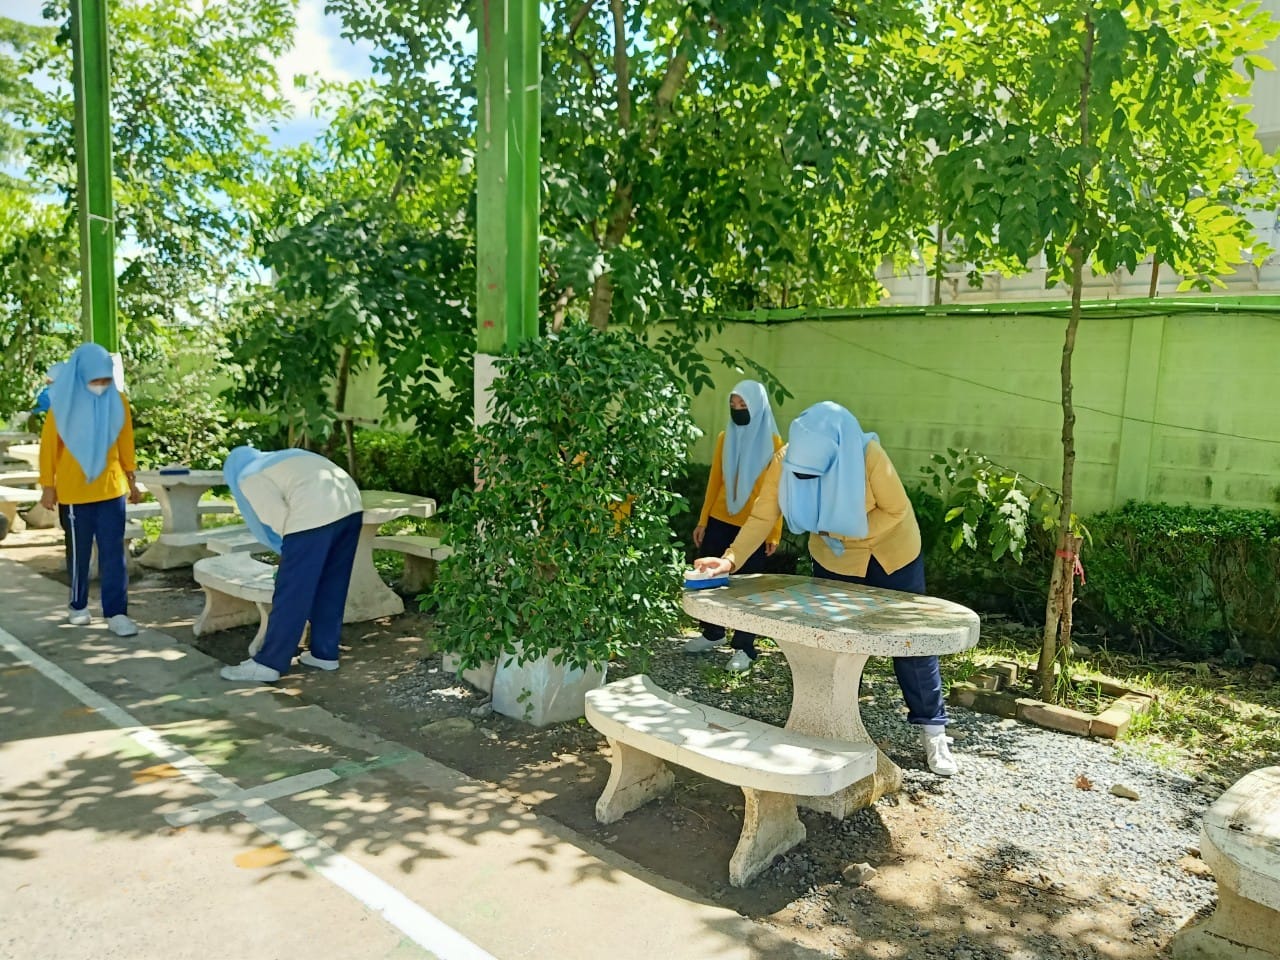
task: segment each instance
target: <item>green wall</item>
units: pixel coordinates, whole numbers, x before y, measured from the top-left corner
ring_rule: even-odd
[[[1077,434],[1076,503],[1082,512],[1095,512],[1131,499],[1274,509],[1280,501],[1280,420],[1275,397],[1280,358],[1280,314],[1182,312],[1169,315],[1085,316],[1079,329],[1074,364]],[[867,430],[876,431],[908,483],[937,451],[965,446],[1057,488],[1061,471],[1059,370],[1065,315],[958,315],[953,313],[728,325],[709,345],[743,353],[775,373],[795,396],[774,409],[784,436],[790,420],[811,403],[830,398],[852,409]],[[727,418],[727,393],[742,375],[716,365],[717,391],[705,391],[693,401],[695,417],[705,432],[693,457],[708,463],[715,437]]]

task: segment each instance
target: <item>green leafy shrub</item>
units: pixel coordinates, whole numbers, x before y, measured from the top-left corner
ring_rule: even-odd
[[[358,430],[354,435],[356,478],[361,488],[389,490],[431,497],[439,504],[446,504],[458,489],[472,485],[472,454],[469,437],[460,436],[446,442],[434,437],[390,431]]]
[[[673,631],[677,627],[679,583],[684,561],[668,519],[690,505],[672,489],[695,433],[684,392],[671,375],[663,357],[631,334],[574,325],[556,336],[527,341],[515,357],[501,359],[492,395],[492,421],[479,429],[476,456],[478,489],[459,488],[449,506],[447,538],[455,554],[441,564],[434,591],[439,613],[439,645],[471,665],[511,653],[526,661],[551,653],[560,662],[602,665],[612,656]]]
[[[1085,561],[1089,579],[1078,595],[1086,613],[1097,623],[1147,643],[1162,643],[1192,656],[1227,651],[1280,661],[1280,515],[1270,512],[1130,502],[1121,508],[1090,518],[1095,542]]]

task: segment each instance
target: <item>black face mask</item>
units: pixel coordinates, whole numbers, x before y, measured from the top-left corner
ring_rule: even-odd
[[[744,409],[730,408],[730,416],[733,423],[740,426],[747,426],[750,422],[751,417],[749,409]]]
[[[809,480],[818,478],[820,474],[814,474],[795,472],[793,470],[793,475],[796,479],[803,480]]]

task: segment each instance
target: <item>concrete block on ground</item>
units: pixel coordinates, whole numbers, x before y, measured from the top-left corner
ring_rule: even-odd
[[[492,688],[493,707],[496,712],[540,726],[584,717],[586,692],[603,686],[606,671],[602,666],[583,669],[566,664],[557,665],[553,661],[553,654],[522,664],[517,663],[515,656],[508,656],[499,663],[494,674]]]

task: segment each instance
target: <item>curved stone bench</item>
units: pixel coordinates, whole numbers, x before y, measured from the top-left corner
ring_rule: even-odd
[[[438,562],[452,555],[452,548],[442,544],[440,538],[421,535],[395,535],[377,536],[374,541],[374,549],[401,553],[405,559],[401,587],[405,593],[414,594],[424,591],[435,579]]]
[[[193,566],[193,578],[204,588],[205,606],[192,627],[195,636],[258,622],[259,628],[249,647],[249,657],[253,656],[262,646],[268,621],[275,584],[276,567],[256,560],[246,553],[232,553],[198,560]]]
[[[745,800],[744,824],[728,871],[733,886],[745,886],[777,857],[805,839],[806,831],[797,814],[796,796],[828,796],[875,772],[877,757],[875,746],[820,738],[792,732],[682,698],[660,689],[646,675],[637,675],[586,693],[586,719],[608,739],[613,754],[610,779],[595,808],[600,823],[610,823],[670,789],[675,779],[665,763],[670,762],[743,789]]]
[[[1247,774],[1214,802],[1206,813],[1201,835],[1201,855],[1217,879],[1219,903],[1209,920],[1180,932],[1172,943],[1175,960],[1275,960],[1280,957],[1280,766],[1272,766]]]

